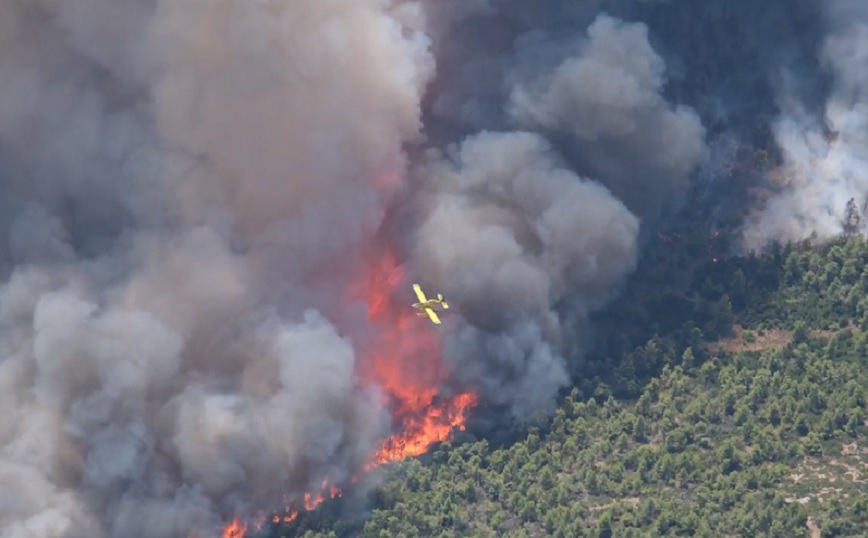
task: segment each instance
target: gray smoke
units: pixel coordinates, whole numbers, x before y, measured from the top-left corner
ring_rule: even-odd
[[[687,106],[672,106],[662,97],[666,64],[649,42],[648,28],[642,23],[628,23],[598,12],[599,5],[558,2],[529,3],[490,2],[465,5],[465,11],[435,18],[434,48],[438,53],[438,80],[427,126],[433,138],[466,135],[462,143],[445,154],[431,156],[420,171],[417,213],[425,215],[411,244],[416,274],[433,288],[441,288],[462,315],[446,338],[446,357],[455,369],[454,382],[475,388],[485,403],[507,408],[516,419],[532,419],[552,410],[558,390],[569,383],[578,359],[589,345],[582,336],[589,314],[605,305],[637,261],[641,219],[646,227],[680,209],[692,175],[704,155],[704,129],[696,113]]]
[[[741,248],[757,251],[777,241],[832,237],[842,232],[847,200],[854,198],[860,210],[868,199],[866,128],[868,9],[860,1],[832,0],[697,2],[602,0],[585,2],[498,0],[461,3],[425,1],[438,71],[425,110],[426,134],[437,146],[459,141],[461,145],[429,158],[420,170],[414,211],[421,216],[412,251],[415,272],[423,280],[446,291],[462,316],[447,336],[447,356],[456,369],[455,379],[477,388],[487,402],[507,406],[521,419],[549,409],[556,389],[566,383],[576,356],[581,355],[583,318],[604,303],[635,263],[637,235],[646,234],[682,208],[690,187],[695,187],[692,203],[713,204],[692,213],[740,216]]]
[[[558,65],[552,72],[513,89],[510,102],[510,112],[519,125],[568,138],[569,153],[593,177],[598,178],[629,206],[644,216],[654,218],[661,210],[670,215],[681,208],[691,172],[696,168],[702,155],[704,130],[697,114],[687,106],[672,107],[660,95],[664,80],[665,63],[649,44],[647,27],[643,24],[627,24],[602,14],[589,26],[587,41],[578,46],[576,53]]]
[[[359,386],[355,374],[371,325],[345,292],[358,276],[357,255],[372,252],[386,207],[399,198],[406,206],[391,209],[417,219],[399,231],[410,271],[434,293],[441,290],[455,307],[442,317],[446,360],[453,369],[449,384],[471,390],[523,420],[551,410],[557,390],[567,384],[584,349],[588,315],[605,304],[636,265],[640,233],[677,211],[704,151],[705,129],[692,108],[667,95],[673,52],[655,42],[654,26],[640,21],[641,9],[658,3],[629,1],[497,1],[277,0],[265,3],[177,0],[88,0],[60,3],[37,0],[0,3],[0,400],[0,538],[171,537],[212,530],[234,515],[270,509],[329,480],[340,485],[361,468],[391,426],[373,388]],[[412,143],[422,158],[404,151]]]
[[[639,220],[603,186],[572,173],[542,137],[531,133],[481,133],[466,140],[451,159],[436,159],[425,171],[426,183],[437,191],[423,195],[430,210],[415,239],[413,259],[424,279],[439,288],[458,306],[466,323],[458,323],[447,339],[446,357],[456,369],[456,381],[474,387],[488,404],[508,405],[517,418],[526,419],[551,410],[557,390],[569,382],[568,360],[581,344],[572,338],[570,323],[581,322],[588,312],[602,305],[618,282],[636,265]]]
[[[325,313],[335,310],[350,268],[343,262],[372,240],[388,191],[374,187],[379,176],[400,173],[405,164],[401,146],[420,129],[420,98],[434,65],[413,9],[390,10],[377,0],[342,3],[317,0],[267,3],[87,0],[73,3],[11,1],[0,5],[0,340],[0,537],[177,537],[196,529],[207,534],[234,515],[273,507],[328,480],[341,484],[366,461],[388,430],[389,417],[355,381],[355,347]]]
[[[467,134],[483,129],[535,131],[547,137],[568,161],[570,168],[605,185],[634,212],[650,224],[681,209],[690,176],[703,157],[705,131],[697,114],[688,106],[670,104],[661,96],[667,76],[665,62],[649,41],[648,27],[640,22],[627,22],[600,12],[600,8],[628,12],[633,2],[602,1],[578,3],[557,1],[529,2],[491,1],[482,8],[466,11],[463,18],[450,20],[451,29],[438,31],[445,36],[433,43],[438,55],[438,72],[445,72],[449,86],[435,84],[435,95],[431,107],[431,129],[436,137],[439,125],[452,126],[447,132]]]
[[[847,201],[852,197],[861,211],[866,200],[864,133],[866,7],[854,0],[801,0],[712,2],[612,0],[522,2],[518,0],[489,0],[435,19],[434,46],[443,83],[435,83],[426,128],[434,140],[468,136],[481,129],[532,130],[546,136],[579,175],[601,182],[642,219],[644,231],[679,209],[698,160],[714,196],[733,197],[720,204],[738,208],[727,212],[741,220],[741,247],[759,251],[773,242],[800,240],[814,235],[822,240],[842,233]],[[719,162],[734,140],[738,156]],[[711,147],[705,149],[701,141],[706,130]],[[759,186],[761,191],[738,192],[748,186]]]

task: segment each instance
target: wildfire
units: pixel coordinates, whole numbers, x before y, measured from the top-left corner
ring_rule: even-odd
[[[243,523],[240,519],[236,518],[225,529],[223,534],[223,538],[242,538],[245,534],[247,530],[247,525]]]
[[[341,495],[341,490],[333,485],[329,485],[328,480],[322,482],[322,491],[315,496],[310,493],[304,494],[304,510],[309,511],[313,510],[327,499],[333,499]],[[282,514],[274,514],[271,519],[274,524],[289,523],[295,520],[299,516],[299,511],[289,508]],[[229,538],[224,534],[224,538]]]
[[[409,302],[413,300],[405,275],[394,253],[388,252],[373,263],[368,279],[353,289],[369,305],[369,316],[379,338],[358,374],[364,381],[380,387],[387,396],[392,415],[399,427],[397,433],[385,441],[372,458],[368,468],[422,454],[434,443],[446,440],[454,428],[463,429],[467,411],[477,402],[474,394],[466,393],[450,398],[439,398],[439,388],[449,375],[442,361],[441,346],[436,328],[418,318],[415,311],[409,308]]]
[[[409,426],[406,430],[390,437],[377,452],[369,465],[372,468],[386,463],[420,455],[426,452],[432,444],[446,440],[449,436],[454,427],[463,431],[466,412],[477,403],[474,394],[466,393],[459,395],[442,407],[430,407],[422,419],[405,421],[405,427]]]
[[[367,306],[373,333],[373,344],[359,351],[361,357],[357,374],[363,383],[379,387],[384,394],[395,425],[396,433],[384,441],[365,467],[365,472],[384,464],[423,454],[435,443],[447,440],[455,427],[463,431],[467,413],[478,401],[473,393],[462,393],[447,398],[439,394],[441,386],[449,374],[443,363],[438,328],[419,318],[409,306],[414,298],[403,270],[394,254],[388,251],[381,258],[370,260],[360,280],[352,285],[349,291],[353,299],[363,301]],[[319,494],[305,494],[303,509],[310,512],[327,499],[338,497],[342,491],[325,480]],[[223,538],[244,538],[248,527],[236,519],[223,530]],[[273,524],[290,523],[298,517],[299,509],[288,507],[282,515],[275,514],[270,519]]]

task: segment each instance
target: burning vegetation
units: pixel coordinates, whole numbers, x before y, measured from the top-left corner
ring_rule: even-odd
[[[1,79],[0,118],[0,396],[5,413],[0,423],[0,491],[31,491],[0,517],[5,536],[178,538],[196,530],[237,538],[316,507],[377,466],[424,452],[462,426],[474,405],[503,412],[503,420],[533,421],[555,412],[558,395],[583,371],[593,315],[617,294],[643,254],[640,231],[660,232],[657,257],[682,252],[721,259],[734,250],[757,251],[774,242],[840,234],[846,200],[861,206],[868,184],[861,147],[866,83],[859,54],[868,13],[841,0],[799,2],[800,9],[755,9],[756,2],[737,0],[722,12],[703,3],[613,3],[607,13],[571,2],[398,2],[90,0],[75,2],[0,2]],[[441,286],[462,303],[436,327],[415,315],[405,261],[421,282]],[[724,226],[715,239],[703,225],[686,228],[681,239],[667,231],[700,171],[706,186],[690,211],[718,224],[737,214],[744,226]],[[774,85],[763,59],[789,57],[802,57],[805,81],[831,77],[818,91],[799,91],[799,77]],[[385,204],[405,222],[386,243],[376,238]],[[728,19],[754,38],[732,42]],[[769,198],[750,207],[754,184]],[[385,243],[407,250],[374,254]],[[750,136],[756,118],[769,128]],[[685,256],[682,276],[696,270]]]
[[[406,276],[395,255],[388,252],[382,259],[374,263],[367,282],[361,289],[377,338],[372,350],[364,360],[359,374],[363,383],[379,387],[383,392],[395,423],[397,432],[385,442],[369,464],[374,466],[422,454],[434,443],[445,440],[454,428],[463,429],[466,412],[477,402],[473,393],[463,393],[450,397],[440,396],[440,388],[450,375],[443,362],[439,333],[427,321],[423,321],[397,297],[405,296],[400,292],[410,288]]]
[[[378,389],[382,395],[381,404],[389,410],[393,424],[393,432],[371,456],[361,472],[368,472],[385,464],[424,454],[433,444],[447,440],[455,428],[463,430],[468,413],[477,403],[477,397],[469,391],[447,396],[441,393],[441,386],[448,380],[449,372],[443,362],[439,330],[420,318],[407,306],[406,291],[410,287],[404,270],[394,252],[388,251],[379,258],[367,261],[362,277],[350,286],[349,295],[367,306],[369,320],[374,335],[369,345],[359,351],[362,359],[356,372],[361,385]],[[284,511],[267,517],[260,514],[253,517],[250,523],[238,516],[223,529],[221,538],[241,538],[247,536],[248,529],[260,530],[267,524],[289,523],[295,520],[301,511],[312,511],[326,500],[340,497],[341,488],[325,479],[319,492],[305,492],[303,502],[288,502]]]

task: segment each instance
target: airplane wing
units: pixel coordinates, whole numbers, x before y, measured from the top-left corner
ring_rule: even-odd
[[[426,308],[425,310],[427,314],[431,320],[434,324],[439,324],[442,322],[432,308]]]
[[[423,303],[427,301],[427,299],[419,284],[413,284],[413,288],[415,292],[420,303]]]

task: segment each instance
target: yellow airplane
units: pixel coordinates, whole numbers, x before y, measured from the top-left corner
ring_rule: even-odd
[[[428,316],[434,324],[440,324],[441,322],[433,308],[439,305],[444,309],[448,309],[449,307],[448,303],[443,298],[442,294],[438,294],[436,299],[427,299],[419,284],[413,284],[413,288],[417,296],[419,302],[412,305],[414,309],[419,311],[417,315],[422,316]]]

